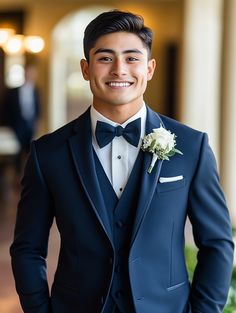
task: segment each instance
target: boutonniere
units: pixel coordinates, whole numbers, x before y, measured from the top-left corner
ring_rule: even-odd
[[[154,131],[144,137],[142,143],[141,148],[144,152],[148,152],[153,154],[152,160],[150,165],[148,169],[148,173],[151,173],[154,166],[157,160],[157,159],[162,160],[167,160],[171,157],[177,153],[182,155],[183,153],[179,150],[175,148],[176,144],[176,139],[175,141],[176,135],[172,133],[161,126],[161,127],[152,130]]]

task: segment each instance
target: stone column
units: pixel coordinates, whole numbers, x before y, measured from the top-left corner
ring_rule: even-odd
[[[192,127],[208,133],[211,146],[219,163],[219,139],[220,95],[220,81],[221,59],[222,20],[223,0],[185,0],[185,11],[183,41],[182,77],[181,90],[181,108],[180,117],[182,121]]]
[[[232,220],[235,227],[236,227],[236,0],[225,0],[225,11],[224,18],[225,22],[224,27],[224,38],[223,61],[222,90],[223,88],[222,97],[222,114],[221,118],[222,124],[221,159],[221,175],[223,187],[225,192]]]

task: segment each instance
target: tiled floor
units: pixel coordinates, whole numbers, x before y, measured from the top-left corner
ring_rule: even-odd
[[[19,197],[19,193],[16,189],[20,188],[11,188],[13,184],[11,181],[7,183],[9,188],[4,189],[4,196],[5,200],[0,200],[0,313],[22,313],[19,302],[18,297],[15,291],[14,282],[11,269],[9,251],[9,247],[13,239],[13,235],[16,211],[17,204]],[[55,225],[53,225],[50,236],[49,246],[48,263],[48,274],[49,284],[51,284],[53,278],[54,272],[56,265],[59,247],[59,240],[58,233],[56,229]],[[186,234],[187,242],[192,242],[191,229],[188,223],[186,229]]]

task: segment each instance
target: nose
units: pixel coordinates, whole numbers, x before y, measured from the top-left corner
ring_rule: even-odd
[[[125,64],[122,60],[118,59],[116,59],[113,63],[111,69],[111,75],[118,77],[121,77],[127,74],[127,69]]]

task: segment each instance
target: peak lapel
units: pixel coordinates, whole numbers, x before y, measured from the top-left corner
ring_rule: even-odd
[[[88,198],[95,213],[103,228],[112,243],[112,238],[110,225],[102,193],[99,184],[96,172],[94,158],[93,154],[92,141],[91,125],[90,116],[90,108],[84,114],[80,116],[77,123],[75,127],[75,135],[69,138],[69,143],[74,163],[82,185]]]
[[[139,229],[146,214],[154,194],[160,174],[161,169],[163,161],[158,159],[152,171],[152,173],[148,174],[148,169],[151,163],[152,157],[152,153],[143,152],[144,154],[143,171],[140,190],[138,203],[136,215],[134,224],[132,237],[131,244],[132,245],[135,239]],[[148,107],[147,108],[146,134],[151,133],[155,127],[157,128],[163,125],[162,121],[158,114],[154,112]]]

